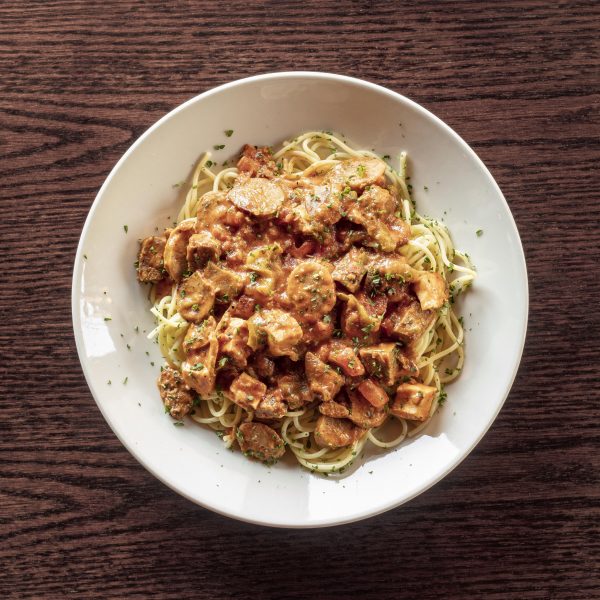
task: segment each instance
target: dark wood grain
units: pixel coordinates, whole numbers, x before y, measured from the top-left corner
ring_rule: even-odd
[[[599,2],[385,2],[327,0],[323,2],[90,2],[76,1],[4,2],[0,4],[0,248],[2,278],[0,348],[0,598],[405,598],[600,599],[599,416],[600,187],[599,182]],[[272,530],[231,521],[197,507],[164,487],[135,462],[105,424],[86,386],[77,359],[70,323],[71,270],[80,230],[99,186],[121,154],[151,123],[184,100],[215,85],[250,74],[299,69],[331,71],[365,78],[410,96],[453,126],[486,162],[505,193],[520,230],[528,262],[531,299],[529,332],[522,365],[505,408],[481,444],[455,472],[429,491],[399,509],[360,523],[319,531]]]

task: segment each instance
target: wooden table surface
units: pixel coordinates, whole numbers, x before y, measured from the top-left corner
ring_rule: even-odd
[[[599,419],[599,160],[599,2],[532,1],[382,2],[331,0],[320,2],[100,2],[52,0],[0,3],[0,243],[2,266],[0,353],[0,597],[5,598],[456,598],[600,598]],[[510,396],[493,427],[467,460],[439,484],[401,508],[359,523],[324,530],[277,531],[225,519],[190,503],[159,483],[126,452],[102,418],[85,383],[76,353],[70,321],[71,272],[78,238],[91,203],[114,163],[146,128],[181,102],[218,84],[253,74],[287,70],[321,70],[361,77],[403,93],[434,112],[462,135],[488,166],[506,195],[520,231],[528,263],[531,299],[529,331],[522,364]]]

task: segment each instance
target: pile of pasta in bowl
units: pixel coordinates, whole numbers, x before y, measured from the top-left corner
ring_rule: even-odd
[[[272,464],[289,450],[305,468],[324,473],[343,472],[368,442],[388,449],[421,432],[445,398],[444,386],[459,375],[464,361],[462,320],[454,313],[454,300],[476,277],[468,256],[455,249],[444,224],[417,214],[407,183],[405,153],[399,156],[397,169],[371,151],[356,150],[331,133],[309,131],[277,149],[245,145],[235,167],[216,169],[208,153],[201,158],[192,176],[185,202],[173,228],[142,240],[137,268],[138,280],[151,284],[150,298],[157,325],[150,337],[156,337],[165,360],[157,384],[166,412],[179,423],[187,417],[216,431],[228,447],[238,447],[248,456]],[[382,433],[392,424],[393,435]]]

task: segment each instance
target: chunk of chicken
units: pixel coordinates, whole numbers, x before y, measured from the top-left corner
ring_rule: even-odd
[[[377,183],[383,183],[386,167],[386,163],[380,159],[376,158],[366,158],[356,158],[345,160],[339,163],[332,168],[329,173],[329,179],[340,178],[351,188],[355,190],[364,188],[369,185]]]
[[[187,261],[187,247],[189,240],[195,231],[196,225],[194,219],[188,219],[177,225],[171,232],[166,242],[164,253],[164,267],[173,281],[179,282],[183,276],[189,269]]]
[[[238,296],[240,295],[246,282],[245,277],[228,268],[222,267],[213,262],[209,262],[202,273],[204,278],[214,287],[216,300],[225,303],[229,303]]]
[[[334,401],[329,401],[327,402],[323,402],[318,405],[318,409],[321,414],[330,417],[339,419],[348,417],[350,413],[349,409],[344,405],[338,402]]]
[[[299,354],[297,347],[303,335],[302,329],[294,317],[288,313],[279,309],[266,309],[255,313],[248,321],[249,336],[248,345],[255,350],[267,344],[269,354],[273,356],[287,356],[294,360],[298,360]]]
[[[371,379],[366,379],[359,384],[358,389],[360,393],[370,404],[376,408],[382,408],[388,403],[389,399],[388,395],[381,386]]]
[[[250,273],[250,282],[246,285],[245,292],[249,296],[253,297],[262,302],[266,301],[274,294],[278,281],[282,275],[281,264],[279,258],[282,252],[282,247],[277,243],[256,247],[248,253],[246,260],[246,268]]]
[[[300,228],[302,232],[315,234],[336,223],[341,219],[341,203],[339,193],[342,187],[334,182],[321,183],[318,177],[309,177],[299,181],[295,191],[297,203],[295,213],[296,219],[304,222]]]
[[[365,369],[355,352],[352,346],[347,343],[340,340],[331,340],[326,346],[326,356],[321,358],[326,362],[333,363],[341,368],[346,375],[353,377],[361,376],[365,373]]]
[[[166,274],[164,267],[164,253],[166,242],[165,237],[152,236],[142,240],[138,260],[137,274],[139,282],[157,282],[163,280]]]
[[[185,320],[192,322],[199,323],[205,319],[213,307],[215,298],[215,290],[211,283],[207,281],[200,272],[194,272],[191,276],[181,282],[178,287],[177,294],[177,307],[178,311]]]
[[[398,351],[396,343],[381,343],[381,344],[363,347],[359,351],[360,358],[369,374],[379,380],[384,385],[391,386],[397,381],[399,373],[398,363],[396,356]]]
[[[398,375],[403,378],[408,377],[413,378],[419,376],[419,370],[417,366],[412,357],[408,354],[398,349],[397,356],[397,362],[399,366],[399,370]]]
[[[438,272],[419,272],[414,283],[414,289],[423,310],[432,310],[441,308],[448,299],[448,288],[445,280]]]
[[[363,277],[367,271],[367,264],[368,256],[363,248],[352,247],[347,253],[334,264],[335,267],[332,273],[332,278],[342,284],[351,292],[356,292],[359,288]]]
[[[401,385],[397,388],[395,400],[390,409],[390,413],[397,417],[409,420],[426,421],[429,417],[433,400],[437,391],[435,387],[417,383],[407,383]]]
[[[305,356],[305,372],[312,392],[322,398],[325,402],[333,400],[338,393],[345,382],[344,378],[328,365],[322,361],[313,352],[307,352]]]
[[[378,408],[374,406],[368,401],[362,395],[355,391],[348,391],[351,406],[350,411],[349,419],[361,428],[367,429],[377,427],[383,424],[387,416],[386,411],[382,408]]]
[[[213,392],[215,388],[216,376],[216,361],[218,350],[218,344],[216,335],[213,331],[209,336],[208,345],[196,352],[187,355],[186,360],[182,364],[182,375],[187,385],[195,390],[202,396],[207,396]]]
[[[184,339],[183,346],[184,351],[186,354],[194,354],[209,344],[210,336],[216,329],[216,321],[213,316],[210,316],[198,324],[192,323],[189,326]]]
[[[270,147],[257,147],[247,144],[242,149],[241,156],[237,164],[238,172],[246,174],[251,177],[261,177],[270,179],[274,177],[278,169],[273,159]]]
[[[335,287],[331,274],[325,266],[315,261],[305,261],[296,266],[288,277],[287,286],[287,295],[299,315],[305,320],[317,320],[332,310],[336,302]]]
[[[346,419],[333,418],[328,416],[323,415],[318,418],[314,434],[315,440],[318,446],[334,449],[344,447],[352,444],[359,439],[360,434],[351,422]]]
[[[389,191],[376,186],[372,186],[358,198],[357,202],[352,203],[348,208],[347,219],[353,222],[362,225],[366,231],[368,240],[367,245],[371,245],[386,252],[392,252],[399,246],[406,244],[410,237],[410,225],[404,221],[394,216],[396,209],[396,201]]]
[[[274,420],[280,419],[287,413],[287,408],[280,390],[276,389],[277,390],[268,390],[263,399],[258,406],[255,412],[255,419]]]
[[[235,367],[242,369],[246,367],[248,358],[252,351],[248,344],[248,335],[249,337],[247,322],[243,319],[235,317],[226,318],[226,323],[219,333],[218,338],[220,349],[220,354],[224,355]]]
[[[298,373],[290,373],[280,377],[278,381],[278,388],[281,390],[283,399],[287,402],[288,406],[291,410],[295,410],[309,403],[313,400],[313,396],[306,378]]]
[[[180,372],[169,367],[164,367],[161,372],[157,382],[158,389],[165,408],[173,418],[180,420],[190,412],[193,405],[194,398],[194,394],[185,383]]]
[[[221,253],[221,243],[209,232],[205,230],[192,235],[189,239],[186,253],[187,261],[190,270],[196,270],[204,268],[209,261],[217,261]]]
[[[346,301],[341,316],[341,328],[345,335],[350,338],[358,338],[362,340],[370,340],[374,333],[379,331],[381,324],[381,320],[385,312],[387,305],[387,300],[383,295],[378,295],[373,298],[369,298],[362,291],[355,295],[338,294],[338,297]]]
[[[236,431],[236,438],[244,455],[269,463],[281,458],[285,452],[285,445],[283,440],[275,430],[265,424],[253,422],[248,422],[240,425]]]
[[[232,401],[246,410],[255,410],[264,398],[266,393],[267,388],[265,384],[246,373],[241,373],[232,383],[229,390],[232,397]]]
[[[419,339],[435,319],[435,313],[432,311],[423,311],[418,301],[414,301],[409,304],[393,306],[384,319],[382,323],[382,328],[388,336],[407,342]]]
[[[238,180],[236,184],[231,188],[228,194],[228,199],[237,207],[256,216],[268,216],[275,215],[279,210],[283,204],[285,197],[283,189],[275,182],[271,180],[262,178],[250,178],[243,180]]]

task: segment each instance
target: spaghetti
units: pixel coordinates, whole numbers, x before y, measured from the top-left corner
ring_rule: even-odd
[[[276,220],[281,230],[292,233],[300,247],[311,251],[297,259],[289,258],[289,265],[285,267],[288,251],[295,252],[299,246],[286,246],[287,237],[271,239],[264,224],[259,235],[266,235],[272,246],[280,246],[274,255],[284,255],[284,272],[289,282],[290,272],[295,273],[302,261],[327,260],[325,247],[335,245],[344,223],[348,226],[347,197],[359,204],[363,194],[373,193],[375,189],[387,190],[394,201],[394,217],[387,223],[406,223],[410,225],[406,239],[389,254],[405,265],[403,275],[385,273],[383,283],[397,277],[405,290],[413,273],[413,285],[423,277],[430,281],[436,277],[442,279],[446,287],[446,295],[441,306],[424,311],[430,318],[419,335],[409,340],[401,335],[400,352],[408,347],[411,366],[414,372],[397,379],[393,384],[393,389],[376,377],[381,374],[370,369],[361,377],[352,374],[350,367],[342,362],[328,359],[333,355],[316,350],[332,341],[326,337],[304,345],[302,352],[317,355],[316,359],[344,379],[349,396],[341,400],[339,396],[330,399],[323,396],[318,381],[309,381],[312,397],[303,403],[286,403],[286,397],[276,419],[262,418],[290,450],[301,465],[313,471],[324,473],[343,472],[368,443],[386,449],[396,447],[407,438],[414,437],[426,427],[445,397],[444,386],[458,377],[462,369],[464,360],[464,332],[461,320],[454,311],[454,299],[470,286],[475,277],[475,271],[468,256],[454,247],[449,232],[443,223],[417,213],[407,180],[407,154],[401,152],[397,170],[386,163],[383,174],[374,185],[371,180],[365,185],[347,186],[347,180],[334,190],[341,198],[340,209],[343,219],[331,225],[330,213],[319,203],[317,217],[322,217],[328,225],[320,229],[314,225],[315,218],[298,223],[303,214],[298,208],[286,211],[286,207],[292,197],[292,204],[302,207],[322,198],[324,185],[328,193],[332,193],[332,173],[341,172],[347,174],[347,165],[358,165],[356,179],[369,179],[369,171],[360,162],[377,167],[382,161],[375,153],[365,150],[355,150],[337,136],[323,132],[308,132],[284,143],[281,148],[271,154],[264,148],[264,158],[256,151],[242,158],[237,167],[226,167],[217,172],[208,151],[199,161],[193,173],[185,201],[179,213],[175,231],[198,230],[198,218],[212,219],[215,215],[202,208],[211,194],[234,199],[236,218],[248,223],[248,212],[261,223]],[[169,369],[177,373],[183,372],[186,390],[191,388],[193,397],[189,413],[193,420],[216,431],[228,448],[239,442],[243,449],[249,443],[240,432],[247,431],[243,424],[257,422],[257,407],[255,403],[246,404],[233,392],[232,379],[242,371],[250,373],[250,379],[260,380],[258,363],[243,368],[244,361],[233,364],[232,353],[223,353],[223,337],[227,324],[223,324],[223,314],[231,321],[230,311],[235,302],[226,303],[218,295],[210,314],[222,316],[215,334],[220,341],[212,346],[214,357],[209,352],[210,344],[204,346],[200,370],[206,369],[204,362],[215,359],[215,385],[207,393],[203,387],[194,388],[195,377],[186,346],[191,338],[189,320],[182,315],[182,298],[185,282],[191,280],[189,269],[178,281],[160,265],[162,279],[145,278],[153,283],[150,294],[151,311],[156,319],[156,326],[148,338],[156,338]],[[423,390],[435,389],[427,414],[418,419],[404,418],[406,406],[396,411],[392,400],[383,407],[371,407],[373,411],[387,411],[382,425],[360,427],[356,425],[356,413],[353,420],[351,398],[360,397],[360,401],[370,398],[366,387],[364,397],[356,392],[357,384],[370,375],[371,389],[381,389],[392,394],[397,387],[421,385]],[[294,338],[299,346],[303,346],[306,333],[331,318],[333,327],[340,321],[340,311],[345,311],[345,328],[349,327],[349,306],[361,292],[349,293],[337,278],[335,307],[319,317],[317,321],[309,317],[306,325],[296,306],[288,312],[296,316],[294,331],[299,322],[302,329],[302,339]],[[345,242],[345,251],[354,249],[369,260],[376,256],[383,261],[381,247],[388,241],[377,237],[385,226],[376,224],[380,229],[369,235],[371,223],[366,219],[359,225],[357,216],[346,231],[349,240],[355,235],[358,242]],[[380,325],[390,319],[388,315],[395,305],[388,303],[385,315],[379,313],[363,329],[365,339],[351,338],[342,324],[342,335],[351,351],[368,367],[371,355],[368,348],[383,348],[384,344],[372,346],[379,340]],[[335,410],[349,409],[340,420],[349,423],[344,432],[351,431],[351,442],[337,447],[318,429],[323,423],[323,404],[325,400],[336,405]],[[238,269],[244,272],[245,296],[248,290],[269,278],[269,273],[261,271],[259,266],[249,264],[251,253],[258,247],[265,248],[262,241],[256,240],[244,248],[245,264]],[[267,218],[263,215],[255,216],[265,207],[252,204],[257,197],[246,190],[236,197],[231,192],[246,182],[263,178],[260,189],[262,203],[270,200],[282,203],[277,212]],[[283,361],[287,366],[300,358],[294,347],[268,352],[273,349],[269,344],[264,363]],[[276,286],[267,293],[267,300],[260,303],[260,293],[251,295],[259,309],[270,306],[268,297],[284,298],[278,306],[285,306],[286,292]],[[366,269],[372,297],[378,302],[380,291],[376,284],[384,273]],[[283,186],[284,203],[280,202],[279,191],[264,188],[265,181]],[[224,227],[215,221],[217,230],[221,227],[231,233],[240,224],[230,219]],[[168,267],[167,261],[168,247],[174,233],[168,232],[163,267]],[[272,455],[250,450],[249,455],[269,460]],[[261,344],[255,341],[254,348],[259,348],[258,353],[264,355],[264,339]],[[277,384],[277,379],[284,370],[272,374],[271,382]],[[250,327],[250,340],[245,336],[246,344],[252,345],[252,327]],[[202,389],[206,393],[193,394],[194,389]],[[227,247],[227,240],[222,236],[221,244]],[[338,343],[337,351],[347,352]],[[388,227],[393,235],[395,231],[393,224]],[[139,262],[143,261],[144,242]],[[169,404],[161,390],[167,409]],[[383,341],[390,341],[389,336],[383,336]],[[196,324],[201,338],[200,325]],[[248,204],[238,209],[246,200]],[[288,283],[287,293],[289,297],[290,288]],[[333,329],[334,335],[341,330]],[[168,390],[176,389],[169,384]],[[172,402],[170,412],[174,415]],[[234,251],[227,256],[236,256]],[[249,352],[245,346],[245,357]],[[202,252],[208,251],[202,245]],[[363,309],[357,304],[359,312]],[[331,257],[332,264],[337,264]]]

